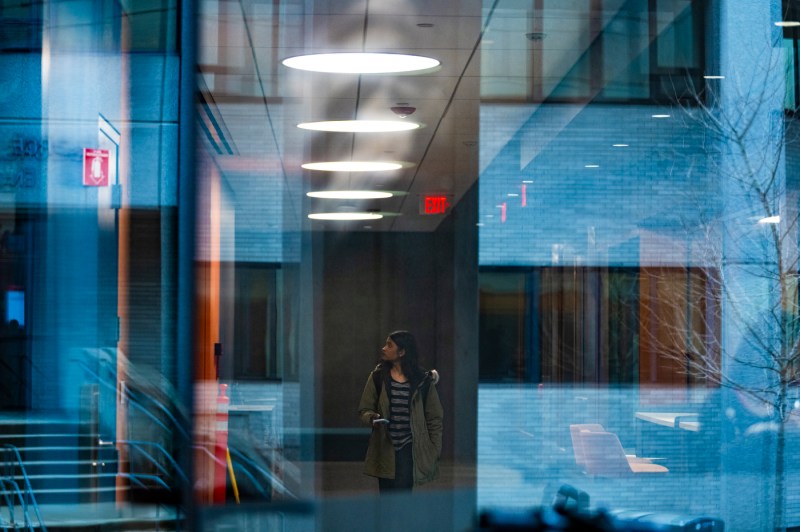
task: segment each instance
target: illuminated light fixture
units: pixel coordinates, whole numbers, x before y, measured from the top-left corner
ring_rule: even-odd
[[[586,168],[599,168],[600,166],[596,164],[588,164],[583,166]]]
[[[372,172],[396,170],[402,168],[402,164],[394,162],[380,162],[358,161],[333,161],[329,162],[307,163],[301,165],[303,169],[333,172]]]
[[[485,224],[481,222],[480,222],[476,223],[477,228],[478,227],[482,227],[486,225]]]
[[[317,220],[340,221],[351,221],[376,220],[384,217],[380,214],[365,212],[328,212],[326,213],[312,213],[308,215],[309,219]]]
[[[653,118],[661,119],[665,118],[669,118],[672,116],[668,114],[654,114],[650,116]]]
[[[800,21],[779,21],[774,23],[775,26],[780,27],[796,27],[800,26]]]
[[[721,75],[704,75],[703,77],[704,79],[715,80],[720,80],[725,79],[725,76]]]
[[[427,57],[413,55],[386,53],[327,53],[297,56],[285,59],[282,63],[288,67],[301,70],[326,73],[363,74],[407,73],[433,69],[441,64],[438,60]]]
[[[390,120],[347,120],[345,121],[326,121],[301,123],[297,125],[298,128],[309,130],[331,132],[373,133],[380,132],[392,132],[413,130],[419,128],[420,124],[413,122]]]
[[[760,224],[779,224],[781,220],[780,216],[775,215],[777,216],[772,216],[759,219],[758,222]]]
[[[613,144],[612,147],[629,147],[629,145],[627,144],[621,143],[617,143],[619,144]]]
[[[389,192],[383,192],[363,190],[350,190],[348,191],[313,191],[306,194],[309,197],[323,199],[385,199],[393,196],[393,194]]]
[[[523,180],[522,183],[527,184],[531,184],[535,181],[531,180]]]
[[[507,196],[510,197],[519,197],[519,194],[515,193],[508,193]]]

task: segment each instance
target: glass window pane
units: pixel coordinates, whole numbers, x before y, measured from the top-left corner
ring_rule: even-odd
[[[523,522],[564,502],[592,518],[607,510],[623,529],[679,521],[693,529],[768,530],[800,527],[795,457],[798,445],[798,177],[795,7],[767,2],[704,2],[688,0],[453,0],[423,3],[308,1],[4,1],[0,7],[0,355],[0,521],[32,528],[312,530],[474,530],[477,523]],[[353,67],[357,58],[379,69],[421,57],[435,60],[436,67],[376,73]],[[298,69],[292,58],[323,55],[315,70]],[[385,512],[393,503],[412,512]]]

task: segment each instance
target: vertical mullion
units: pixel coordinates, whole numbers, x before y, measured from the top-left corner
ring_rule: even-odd
[[[605,85],[604,67],[603,60],[603,26],[602,22],[603,6],[603,0],[590,0],[589,21],[590,34],[594,43],[590,47],[590,69],[589,96],[598,95]]]
[[[543,62],[543,45],[541,40],[532,40],[529,46],[531,47],[530,61],[531,65],[531,84],[532,96],[534,101],[540,101],[544,98],[543,89],[543,77],[544,73]],[[534,0],[533,5],[532,22],[531,31],[535,34],[543,34],[544,30],[544,0]]]
[[[649,85],[649,93],[651,101],[656,100],[658,95],[654,94],[654,87],[660,86],[655,81],[656,76],[655,72],[658,62],[658,47],[657,0],[648,0],[648,39],[650,43],[648,47],[649,55],[648,75]]]
[[[794,84],[793,89],[794,97],[793,101],[794,107],[793,111],[796,111],[800,106],[800,95],[798,90],[800,87],[800,72],[798,72],[798,66],[800,66],[800,62],[798,56],[798,41],[797,37],[792,37],[793,65],[793,82]]]

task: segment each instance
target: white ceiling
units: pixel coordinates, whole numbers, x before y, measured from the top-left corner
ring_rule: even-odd
[[[524,104],[536,75],[546,94],[581,62],[598,31],[623,31],[644,21],[623,14],[624,0],[604,0],[601,14],[589,13],[586,0],[540,0],[348,0],[268,1],[258,0],[205,1],[201,6],[200,69],[208,102],[230,147],[215,158],[232,192],[238,217],[258,219],[269,196],[279,189],[290,194],[291,211],[298,223],[316,229],[364,230],[364,224],[309,223],[304,219],[308,212],[353,209],[400,213],[370,224],[371,230],[428,231],[435,229],[443,218],[419,215],[419,196],[430,193],[452,194],[455,204],[475,182],[479,173],[478,148],[502,144],[506,139],[479,139],[480,98],[506,97]],[[279,61],[298,54],[361,50],[418,54],[441,60],[441,69],[426,74],[366,76],[309,73],[286,68]],[[409,132],[376,134],[320,133],[295,128],[302,121],[395,118],[390,108],[402,102],[418,109],[409,119],[420,122],[426,127]],[[397,160],[412,163],[407,169],[384,173],[327,173],[301,170],[300,165],[307,161],[350,160]],[[394,190],[405,194],[390,199],[355,202],[308,199],[304,191],[345,188]],[[523,119],[536,111],[534,103],[519,111]],[[531,33],[542,34],[539,40],[530,38]],[[676,0],[677,4],[688,5],[689,0]]]
[[[357,202],[308,199],[296,193],[292,200],[300,213],[336,210],[345,207],[401,213],[370,224],[374,230],[428,231],[440,224],[441,216],[419,216],[419,196],[428,193],[447,193],[458,199],[475,181],[477,175],[479,88],[477,49],[481,28],[481,3],[474,0],[442,1],[339,0],[308,3],[280,3],[279,15],[272,14],[275,4],[244,0],[227,2],[206,2],[202,10],[200,69],[221,126],[234,154],[219,154],[216,160],[233,192],[237,209],[258,209],[258,204],[248,205],[247,198],[262,197],[257,188],[280,173],[285,182],[301,180],[304,190],[355,188],[392,190],[406,193],[390,199]],[[295,71],[280,64],[283,58],[308,53],[363,50],[417,54],[434,57],[442,62],[440,70],[420,75],[391,75],[369,76],[323,74]],[[423,128],[407,132],[372,134],[323,133],[296,129],[296,124],[302,121],[359,119],[398,119],[389,108],[403,102],[418,109],[409,119],[424,124]],[[335,173],[304,171],[299,166],[306,161],[347,160],[396,160],[411,163],[407,169],[383,173]],[[363,224],[312,223],[313,228],[363,229]],[[434,27],[418,27],[423,23]]]

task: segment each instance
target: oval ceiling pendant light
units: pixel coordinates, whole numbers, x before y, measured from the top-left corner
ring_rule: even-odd
[[[365,212],[329,212],[325,213],[310,213],[307,218],[314,220],[343,221],[364,220],[376,220],[384,217],[380,214]]]
[[[406,131],[416,129],[420,127],[419,123],[394,120],[344,120],[342,121],[326,121],[299,123],[296,127],[308,130],[332,132],[372,133]]]
[[[363,74],[381,74],[418,72],[432,69],[442,64],[438,60],[427,57],[412,55],[388,53],[332,53],[303,55],[287,58],[282,63],[288,67],[301,70],[326,73]]]
[[[321,199],[351,199],[355,200],[360,199],[385,199],[393,196],[393,194],[389,192],[384,192],[364,190],[347,190],[343,191],[313,191],[306,194],[309,197]]]
[[[313,170],[333,172],[372,172],[396,170],[402,168],[403,164],[395,162],[345,161],[331,161],[329,162],[322,162],[301,164],[301,167],[308,170]]]

